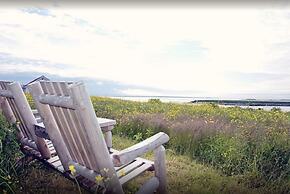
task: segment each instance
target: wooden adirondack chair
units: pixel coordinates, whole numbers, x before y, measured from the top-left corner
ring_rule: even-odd
[[[0,81],[0,103],[2,111],[7,120],[12,124],[16,124],[19,130],[18,135],[18,139],[22,146],[22,150],[44,159],[47,159],[51,157],[51,154],[55,154],[55,152],[51,152],[53,148],[50,150],[48,147],[47,143],[51,143],[50,141],[46,141],[42,138],[36,136],[34,132],[34,126],[37,122],[33,114],[25,96],[21,87],[19,83],[8,81]]]
[[[113,150],[114,154],[110,154],[106,146],[104,138],[88,94],[83,83],[79,82],[74,83],[68,82],[59,82],[41,81],[29,85],[29,90],[33,97],[37,108],[42,117],[48,133],[52,141],[62,165],[60,169],[64,169],[64,171],[71,171],[86,178],[92,182],[91,188],[102,186],[107,193],[115,193],[119,194],[123,193],[122,185],[147,170],[155,170],[155,176],[145,183],[137,193],[152,193],[157,189],[159,193],[166,193],[166,179],[165,156],[165,150],[162,144],[166,143],[169,139],[168,135],[161,132],[151,137],[140,143],[121,151]],[[154,163],[138,157],[149,151],[154,151],[155,155]]]

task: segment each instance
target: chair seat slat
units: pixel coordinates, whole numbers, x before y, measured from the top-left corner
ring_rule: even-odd
[[[128,174],[120,178],[120,182],[122,185],[127,182],[134,178],[142,173],[146,171],[150,168],[151,168],[151,165],[147,163],[144,163],[143,165],[138,168],[136,168],[136,169],[132,171]]]

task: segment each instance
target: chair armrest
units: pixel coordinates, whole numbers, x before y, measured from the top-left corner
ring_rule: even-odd
[[[99,123],[100,127],[101,127],[103,132],[112,130],[112,129],[116,124],[116,120],[105,118],[97,117],[97,119]],[[109,129],[106,129],[107,128]]]
[[[125,164],[148,152],[153,150],[157,148],[163,144],[169,141],[169,137],[166,133],[162,132],[160,132],[141,142],[123,150],[117,153],[112,156],[113,157],[112,159],[115,166],[120,166]]]

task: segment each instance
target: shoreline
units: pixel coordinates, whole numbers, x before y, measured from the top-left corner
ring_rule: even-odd
[[[149,96],[110,96],[109,98],[115,99],[119,99],[133,101],[146,102],[150,99],[158,99],[163,102],[166,103],[175,103],[182,104],[189,103],[187,104],[197,105],[213,103],[219,105],[217,106],[226,107],[235,107],[235,106],[243,108],[261,109],[269,111],[273,108],[279,108],[284,112],[290,112],[290,100],[286,99],[276,100],[258,100],[254,99],[244,100],[219,100],[207,97],[204,98],[206,99],[187,97],[167,97]]]
[[[280,106],[278,107],[285,106],[290,106],[290,101],[286,101],[268,100],[210,100],[204,99],[206,100],[194,100],[190,102],[193,103],[212,103],[220,105],[225,105],[242,106]]]

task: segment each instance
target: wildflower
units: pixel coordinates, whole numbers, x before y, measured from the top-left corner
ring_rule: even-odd
[[[95,177],[96,183],[100,184],[99,183],[103,180],[103,177],[100,175],[98,175]]]
[[[121,176],[125,176],[126,174],[124,170],[122,170],[124,169],[120,170],[119,175]]]
[[[76,173],[75,166],[74,165],[70,165],[69,168],[70,171],[72,175],[75,175]]]
[[[104,168],[104,172],[108,173],[109,171],[109,169],[108,168]]]

